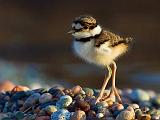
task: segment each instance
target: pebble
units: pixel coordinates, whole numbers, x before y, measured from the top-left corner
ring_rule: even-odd
[[[31,89],[27,88],[29,87],[23,86],[18,85],[14,87],[11,92],[16,92],[23,91],[27,91]]]
[[[148,114],[143,114],[140,118],[140,120],[151,120],[151,116]]]
[[[140,89],[131,89],[121,90],[120,94],[123,100],[123,104],[121,104],[112,100],[102,101],[95,103],[97,96],[100,90],[94,90],[90,88],[81,88],[80,86],[76,86],[70,89],[66,88],[61,89],[56,87],[53,87],[49,89],[41,88],[33,90],[25,90],[19,89],[19,86],[15,85],[13,91],[4,92],[0,92],[0,117],[3,120],[160,120],[160,95],[152,91],[148,92]],[[104,97],[108,95],[109,90],[105,90],[105,93]]]
[[[99,119],[100,119],[105,116],[104,115],[103,113],[99,113],[95,116]]]
[[[39,99],[41,95],[38,93],[34,93],[34,94],[28,97],[24,104],[24,107],[27,108],[32,106],[39,102]]]
[[[84,111],[78,110],[72,114],[70,120],[86,120],[86,115]]]
[[[83,88],[84,93],[85,91],[86,96],[90,96],[88,97],[93,96],[94,92],[91,88]]]
[[[23,119],[24,117],[24,113],[20,111],[16,111],[18,112],[15,112],[15,118],[19,120]]]
[[[75,94],[76,95],[80,93],[82,89],[78,84],[77,86],[75,86],[71,89],[74,95]]]
[[[100,101],[102,102],[98,102],[96,105],[97,109],[108,108],[108,103],[105,101]]]
[[[48,92],[48,93],[52,94],[53,98],[59,98],[64,95],[66,94],[61,90],[53,87],[54,88],[50,88]]]
[[[89,111],[90,109],[90,105],[85,101],[76,101],[75,106],[76,104],[76,109],[79,110],[79,109],[85,112]]]
[[[52,113],[57,111],[57,107],[53,105],[50,105],[45,107],[45,112],[49,115],[53,114]]]
[[[65,95],[59,98],[61,99],[58,101],[57,100],[56,106],[59,108],[66,108],[72,103],[72,99],[69,95]]]
[[[61,109],[51,114],[51,120],[70,120],[70,116],[71,114],[68,110],[64,109]]]
[[[49,93],[45,93],[43,94],[39,97],[39,101],[40,103],[44,103],[52,101],[52,95]]]
[[[116,120],[134,120],[135,119],[135,115],[134,112],[126,110],[125,110],[121,112],[120,113],[116,118]]]

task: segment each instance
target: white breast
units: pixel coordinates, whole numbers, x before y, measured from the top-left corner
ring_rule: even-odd
[[[73,41],[73,47],[75,54],[82,58],[83,59],[89,62],[93,62],[94,50],[94,41],[90,40],[92,41],[85,42]]]
[[[86,61],[90,63],[93,63],[101,66],[105,66],[109,64],[113,61],[112,54],[111,56],[112,52],[111,50],[108,46],[108,43],[107,43],[103,45],[99,48],[95,48],[94,44],[94,40],[90,40],[92,41],[84,42],[74,41],[73,43],[73,47],[74,51],[76,54],[77,55]]]

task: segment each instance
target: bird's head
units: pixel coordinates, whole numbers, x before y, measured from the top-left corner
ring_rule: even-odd
[[[92,37],[101,33],[102,29],[100,26],[99,24],[98,26],[96,19],[90,16],[79,16],[81,17],[76,17],[72,24],[72,30],[68,33],[70,33],[77,39]]]

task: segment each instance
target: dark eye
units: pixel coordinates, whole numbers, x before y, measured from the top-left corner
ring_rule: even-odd
[[[88,29],[88,27],[86,26],[84,26],[84,29]]]

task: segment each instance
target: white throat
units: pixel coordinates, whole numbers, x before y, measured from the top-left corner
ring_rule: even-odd
[[[96,26],[93,30],[87,31],[82,31],[73,33],[72,35],[77,39],[85,38],[90,37],[97,35],[101,33],[102,29],[98,24],[97,27]]]

